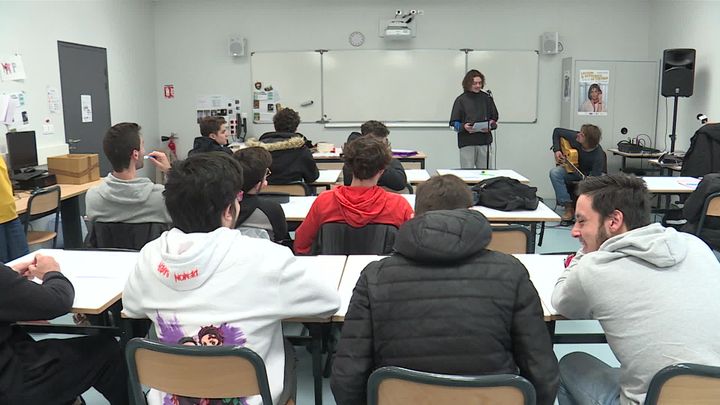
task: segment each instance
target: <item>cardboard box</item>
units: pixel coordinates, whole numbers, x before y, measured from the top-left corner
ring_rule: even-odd
[[[98,154],[67,154],[47,158],[48,171],[56,175],[58,184],[82,184],[94,181],[99,179],[99,159]]]

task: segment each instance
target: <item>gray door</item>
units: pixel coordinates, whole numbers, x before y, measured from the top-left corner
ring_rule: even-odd
[[[111,171],[111,167],[102,150],[102,140],[105,133],[111,125],[109,95],[107,60],[107,50],[102,48],[58,41],[58,48],[62,95],[65,135],[66,141],[69,145],[70,153],[97,153],[100,158],[100,175],[104,176]],[[90,104],[91,118],[88,109],[83,114],[83,108]],[[80,102],[85,99],[85,103]]]

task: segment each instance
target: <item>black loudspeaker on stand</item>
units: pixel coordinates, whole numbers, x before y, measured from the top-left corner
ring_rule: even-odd
[[[663,53],[661,95],[665,97],[674,97],[672,131],[670,135],[671,141],[671,148],[670,152],[673,153],[675,148],[678,101],[678,97],[690,97],[693,93],[696,49],[680,48],[676,49],[666,49]]]

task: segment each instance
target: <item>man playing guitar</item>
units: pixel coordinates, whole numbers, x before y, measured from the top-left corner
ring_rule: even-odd
[[[553,131],[553,149],[557,166],[550,170],[550,179],[556,195],[557,204],[565,206],[565,210],[561,218],[563,222],[571,222],[574,217],[574,200],[570,195],[567,187],[568,183],[582,180],[585,176],[601,176],[606,167],[606,155],[599,143],[601,138],[601,131],[597,126],[590,124],[584,124],[578,132],[569,129],[557,128]]]

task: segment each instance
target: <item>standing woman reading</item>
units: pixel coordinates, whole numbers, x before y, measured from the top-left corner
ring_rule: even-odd
[[[488,92],[482,91],[485,84],[485,76],[477,70],[471,69],[465,76],[462,82],[464,92],[456,98],[451,113],[450,124],[457,133],[461,168],[473,168],[488,169],[491,157],[490,146],[493,140],[491,130],[497,128],[498,112],[492,97]]]

